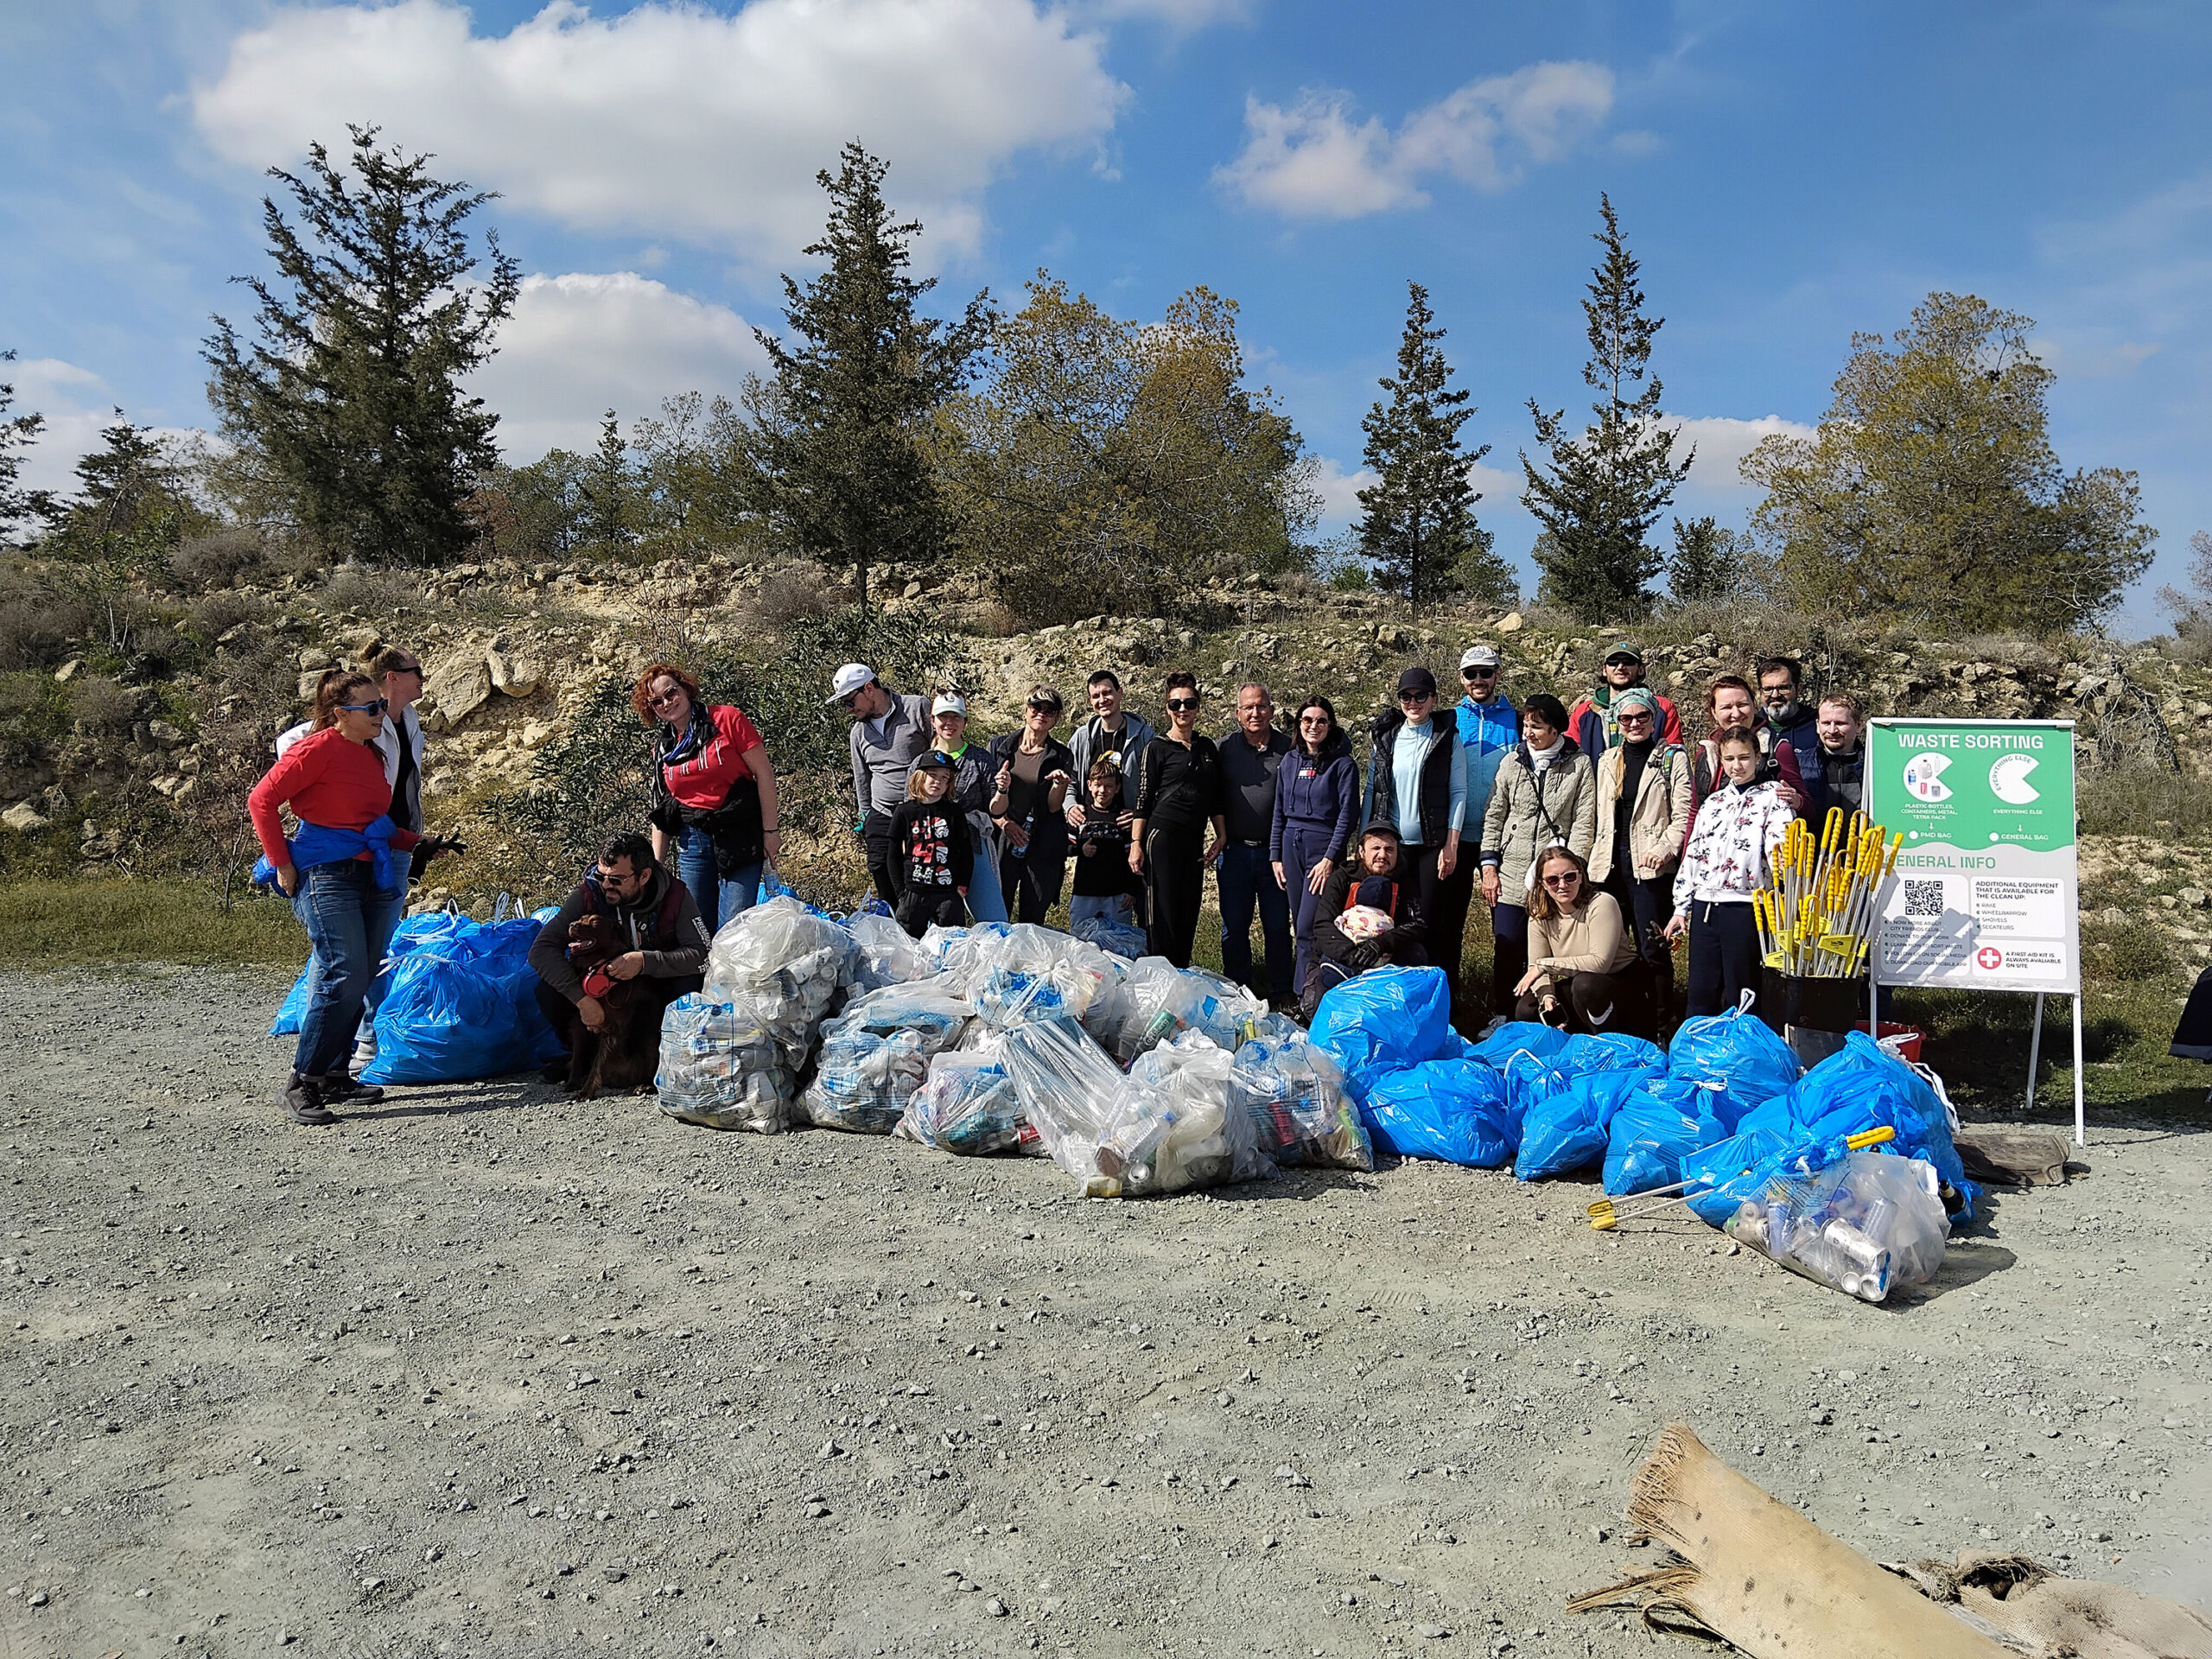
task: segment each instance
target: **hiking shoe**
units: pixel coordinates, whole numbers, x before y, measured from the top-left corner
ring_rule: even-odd
[[[343,1071],[332,1074],[320,1080],[321,1098],[326,1104],[345,1104],[363,1105],[377,1103],[385,1099],[384,1090],[379,1087],[360,1084],[350,1075]]]
[[[337,1116],[324,1106],[322,1088],[318,1080],[305,1077],[295,1073],[278,1099],[290,1118],[297,1123],[319,1126],[332,1124],[338,1121]]]

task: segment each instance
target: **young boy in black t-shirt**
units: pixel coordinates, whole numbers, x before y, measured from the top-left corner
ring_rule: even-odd
[[[1086,815],[1082,827],[1071,830],[1070,850],[1076,861],[1069,910],[1071,930],[1088,919],[1101,918],[1117,925],[1135,925],[1141,880],[1128,868],[1130,832],[1122,804],[1122,773],[1115,756],[1105,756],[1092,763],[1086,778]]]
[[[901,927],[914,938],[919,938],[932,922],[947,926],[963,926],[969,919],[964,899],[974,869],[974,845],[964,814],[946,802],[954,774],[945,757],[933,752],[918,762],[908,780],[908,798],[893,814],[891,830],[893,857],[888,869],[895,892],[894,914]]]

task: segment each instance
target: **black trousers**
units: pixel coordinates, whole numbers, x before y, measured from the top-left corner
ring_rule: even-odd
[[[1205,842],[1207,827],[1204,822],[1188,825],[1172,821],[1147,825],[1145,849],[1146,890],[1148,902],[1147,950],[1181,968],[1189,968],[1203,899]]]
[[[1028,844],[1020,855],[1009,850],[1000,856],[1001,887],[1010,916],[1018,922],[1042,924],[1060,897],[1067,870],[1065,833],[1046,834],[1033,833]]]
[[[892,814],[870,809],[863,817],[862,834],[868,867],[876,892],[887,904],[895,906],[899,896],[890,874],[894,857],[892,834]]]
[[[919,938],[931,923],[948,927],[965,926],[969,918],[963,897],[956,888],[911,887],[898,901],[893,912],[899,925],[913,938]]]
[[[1626,1032],[1637,1035],[1649,1035],[1641,965],[1622,974],[1576,973],[1568,980],[1553,1022],[1573,1033]],[[1543,1017],[1537,993],[1532,991],[1520,995],[1513,1015],[1517,1020],[1540,1022]]]
[[[1649,990],[1654,1023],[1662,1028],[1673,1019],[1674,991],[1671,946],[1663,931],[1673,913],[1672,878],[1637,879],[1617,863],[1603,887],[1615,898],[1650,981]]]
[[[1516,1007],[1516,986],[1528,968],[1528,913],[1524,905],[1504,902],[1502,895],[1500,903],[1492,907],[1493,957],[1491,1009],[1494,1014],[1511,1018]]]
[[[1747,903],[1695,903],[1690,908],[1687,1015],[1692,1019],[1719,1014],[1738,1004],[1743,991],[1758,989],[1760,962],[1753,906]]]
[[[1435,876],[1435,855],[1426,849],[1414,849],[1427,854],[1420,895],[1427,925],[1428,962],[1444,969],[1455,1003],[1463,995],[1463,963],[1465,931],[1479,861],[1475,849],[1463,840],[1455,872],[1447,879]]]

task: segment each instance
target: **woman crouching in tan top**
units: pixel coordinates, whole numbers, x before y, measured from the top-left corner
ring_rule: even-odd
[[[1564,845],[1554,844],[1538,856],[1529,907],[1529,967],[1516,986],[1517,1020],[1543,1022],[1573,1032],[1599,1033],[1624,1028],[1644,988],[1635,970],[1640,959],[1615,898],[1589,884],[1585,860]]]

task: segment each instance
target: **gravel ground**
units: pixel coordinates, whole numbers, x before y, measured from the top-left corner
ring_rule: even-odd
[[[271,1103],[289,1048],[261,1035],[280,986],[152,969],[133,976],[0,975],[0,1097],[8,1139],[0,1388],[0,1654],[1617,1654],[1656,1643],[1615,1615],[1568,1616],[1562,1600],[1648,1560],[1618,1526],[1632,1470],[1665,1421],[1687,1420],[1715,1450],[1856,1547],[1890,1560],[1999,1541],[2126,1585],[2212,1601],[2212,1264],[2201,1206],[2212,1181],[2212,1137],[2102,1125],[2069,1185],[1999,1200],[1925,1297],[1868,1308],[1739,1254],[1688,1218],[1608,1237],[1582,1224],[1592,1189],[1421,1164],[1152,1202],[1087,1203],[1042,1161],[950,1160],[904,1143],[817,1132],[762,1140],[679,1126],[637,1097],[576,1104],[531,1081],[404,1091],[328,1130],[289,1127]]]

